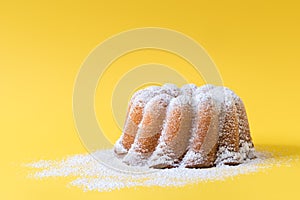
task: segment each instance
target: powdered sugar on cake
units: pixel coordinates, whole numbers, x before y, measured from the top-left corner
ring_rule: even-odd
[[[255,157],[254,148],[250,134],[248,121],[243,103],[239,97],[234,92],[227,88],[210,85],[206,85],[199,87],[193,84],[189,84],[185,85],[180,88],[173,84],[166,84],[161,87],[155,86],[149,87],[134,94],[129,106],[129,111],[126,121],[123,134],[116,143],[114,149],[116,153],[123,161],[129,165],[147,166],[157,168],[167,168],[182,165],[189,167],[206,167],[225,164],[233,165],[238,164]],[[153,100],[158,96],[162,97],[158,98],[169,98],[164,108],[151,112]],[[193,150],[192,146],[196,147],[200,140],[200,146]],[[205,116],[205,110],[210,114]],[[205,129],[196,128],[201,126]],[[199,162],[203,159],[203,163]],[[161,96],[163,94],[168,96]]]

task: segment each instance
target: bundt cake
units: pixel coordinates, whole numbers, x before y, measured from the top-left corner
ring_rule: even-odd
[[[254,148],[250,134],[248,121],[244,105],[241,99],[232,91],[225,87],[209,85],[198,87],[193,84],[187,84],[180,88],[172,84],[166,84],[162,86],[152,86],[136,92],[132,97],[129,103],[123,133],[114,146],[114,153],[127,164],[134,166],[148,166],[154,168],[168,168],[181,166],[189,168],[201,168],[224,164],[229,165],[237,165],[244,161],[255,157]]]

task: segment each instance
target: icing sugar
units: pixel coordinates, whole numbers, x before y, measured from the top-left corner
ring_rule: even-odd
[[[245,163],[235,166],[225,166],[223,165],[211,168],[199,169],[190,169],[179,166],[178,168],[159,170],[140,167],[131,167],[125,164],[119,159],[116,158],[112,150],[104,150],[95,152],[92,154],[82,154],[70,156],[62,160],[43,160],[26,164],[25,166],[32,169],[29,177],[40,179],[55,177],[68,177],[69,185],[79,187],[86,191],[95,190],[93,191],[105,192],[125,188],[154,186],[167,187],[181,187],[190,184],[196,184],[200,182],[224,180],[225,179],[244,174],[249,174],[260,171],[263,171],[272,167],[277,167],[283,165],[288,165],[291,160],[291,157],[283,157],[279,160],[274,158],[272,153],[258,151],[256,154],[257,158],[245,161]],[[108,163],[112,166],[116,167],[117,169],[109,167],[102,163]],[[94,157],[96,156],[102,159],[100,164]]]
[[[173,84],[166,84],[161,87],[153,86],[137,92],[139,94],[134,96],[131,110],[138,106],[142,111],[140,118],[150,112],[153,106],[148,106],[158,98],[170,102],[167,106],[166,119],[160,119],[162,124],[160,131],[156,130],[155,133],[147,134],[151,137],[158,132],[162,132],[158,144],[152,156],[143,154],[143,150],[139,141],[141,134],[137,134],[134,141],[128,153],[123,160],[130,165],[170,166],[177,166],[178,158],[185,160],[201,160],[203,156],[218,146],[217,157],[214,164],[219,165],[225,163],[241,163],[249,159],[254,158],[254,149],[251,140],[247,117],[245,112],[242,108],[244,107],[240,98],[231,90],[225,87],[218,87],[209,84],[199,87],[193,84],[187,84],[179,88]],[[213,115],[214,120],[212,120],[201,149],[202,155],[198,152],[189,152],[190,146],[193,142],[195,138],[195,132],[197,132],[198,121],[201,120],[198,115],[199,105],[203,110],[212,109],[210,114],[206,113],[206,117]],[[127,150],[122,147],[122,137],[118,140],[115,146],[115,151],[119,154],[126,154]],[[152,121],[159,118],[160,114],[160,110],[156,110],[151,113]],[[232,129],[237,129],[242,140],[230,135],[234,134],[238,134]],[[142,129],[143,119],[136,129]],[[172,129],[178,129],[178,132],[172,132]],[[175,115],[179,119],[177,120],[173,119]],[[205,113],[201,111],[200,116],[204,115]],[[166,139],[166,137],[172,137],[172,139]],[[147,116],[147,120],[151,119]],[[237,116],[240,121],[237,121]],[[192,158],[193,154],[196,157]],[[221,143],[218,139],[222,140]]]

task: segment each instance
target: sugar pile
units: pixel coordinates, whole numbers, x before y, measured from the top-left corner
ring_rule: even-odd
[[[149,168],[135,167],[129,167],[116,158],[112,150],[102,150],[91,154],[83,154],[71,156],[59,161],[43,160],[27,164],[25,166],[31,168],[34,170],[30,175],[30,177],[41,179],[51,177],[72,177],[73,179],[70,183],[70,185],[79,187],[86,191],[94,190],[99,191],[109,191],[124,188],[143,186],[159,186],[163,187],[174,186],[183,186],[189,184],[193,184],[201,182],[222,180],[242,174],[248,174],[264,170],[276,165],[280,162],[274,158],[270,152],[256,152],[257,158],[246,162],[237,166],[221,166],[204,169],[189,169],[181,167],[177,168],[158,170],[149,170]],[[115,166],[115,170],[105,164],[109,162],[110,166]],[[102,163],[96,160],[95,157],[101,158]]]

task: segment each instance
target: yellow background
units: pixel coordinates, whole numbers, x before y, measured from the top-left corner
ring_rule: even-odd
[[[295,1],[162,1],[81,1],[46,2],[37,1],[0,1],[0,130],[1,135],[0,190],[1,199],[153,199],[211,198],[230,199],[297,199],[299,195],[300,163],[293,160],[290,167],[285,166],[274,168],[264,173],[240,176],[226,181],[202,183],[181,188],[141,188],[102,193],[94,192],[83,192],[79,189],[65,187],[70,178],[47,179],[39,181],[26,178],[28,170],[19,165],[41,159],[58,159],[67,155],[85,152],[76,132],[72,116],[72,91],[76,75],[82,62],[93,48],[110,36],[129,29],[150,26],[170,28],[188,35],[203,45],[217,65],[222,75],[225,85],[236,91],[243,99],[247,108],[254,142],[259,146],[285,150],[286,155],[300,155],[300,133],[299,118],[300,106],[299,81],[300,63],[299,59],[300,47],[300,5]],[[170,64],[174,63],[172,56],[165,57],[158,53],[153,53],[133,56],[117,63],[121,66],[138,60],[142,63],[153,59],[158,62],[163,59]]]

